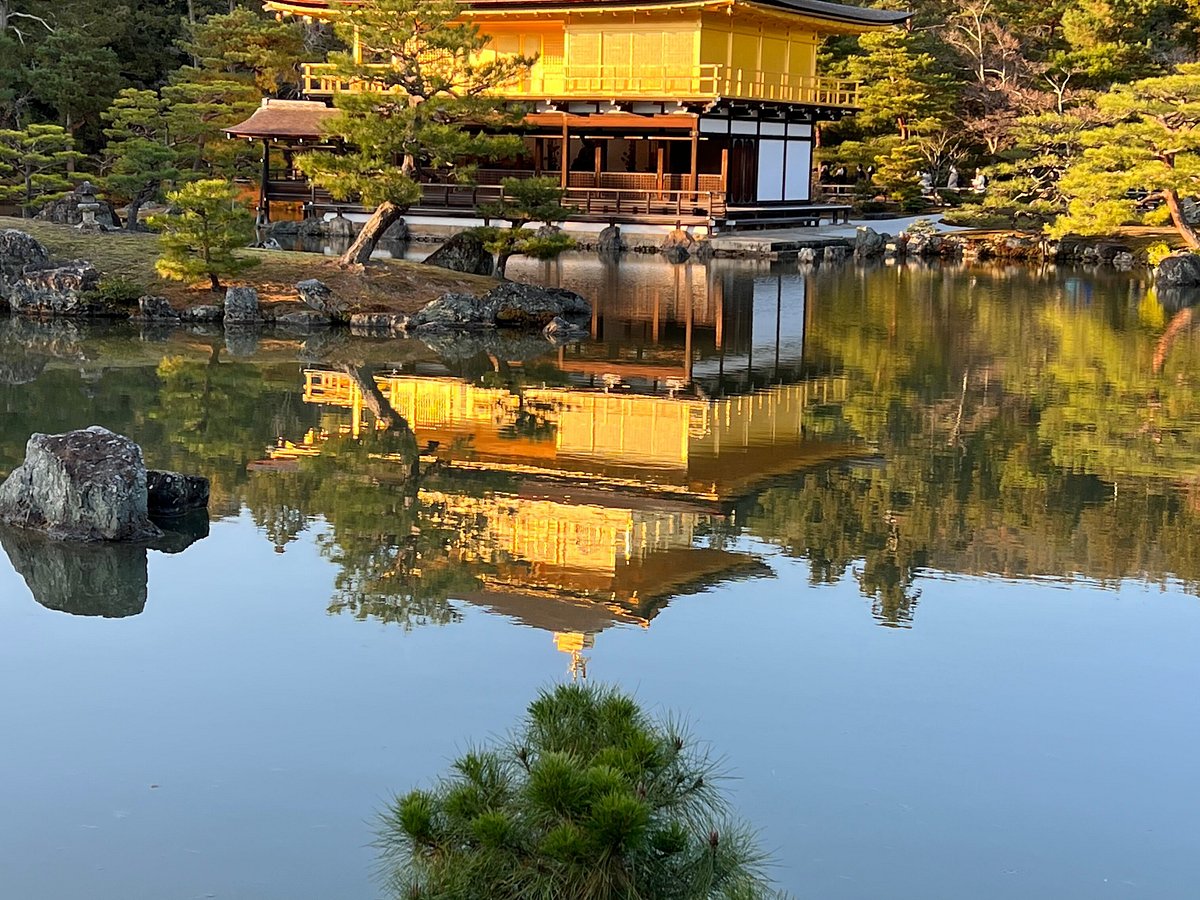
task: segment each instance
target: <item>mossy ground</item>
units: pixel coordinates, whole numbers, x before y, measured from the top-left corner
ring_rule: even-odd
[[[429,301],[448,291],[481,294],[497,284],[492,278],[469,275],[401,260],[379,260],[360,270],[340,268],[334,258],[311,253],[259,250],[244,250],[240,254],[260,260],[259,264],[227,282],[255,286],[264,305],[292,303],[298,300],[294,284],[307,278],[319,278],[357,311],[414,312]],[[85,235],[68,226],[0,216],[0,229],[14,228],[26,232],[43,243],[55,259],[86,259],[105,276],[122,276],[143,285],[146,293],[165,296],[178,309],[217,302],[221,296],[210,291],[206,283],[186,284],[160,279],[155,270],[159,242],[154,234],[114,232]]]

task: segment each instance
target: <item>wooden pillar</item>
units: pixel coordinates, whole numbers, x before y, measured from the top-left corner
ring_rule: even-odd
[[[603,161],[603,144],[599,141],[597,141],[594,148],[594,187],[598,188],[601,187],[601,176]]]
[[[534,151],[533,156],[535,176],[541,176],[543,167],[543,139],[540,137],[534,137]]]
[[[568,186],[569,156],[569,130],[565,114],[563,118],[562,134],[561,172],[561,182],[560,186],[565,190]]]
[[[728,190],[729,158],[729,148],[727,147],[722,149],[721,156],[720,187],[721,191],[727,194]]]
[[[690,134],[691,144],[690,170],[691,174],[691,191],[694,193],[698,191],[698,148],[699,134],[698,127],[694,127]]]
[[[269,205],[270,201],[269,192],[270,164],[270,141],[264,138],[260,191],[260,221],[265,224],[270,222],[270,210]]]
[[[656,151],[656,189],[661,200],[662,193],[664,189],[665,153],[664,142],[660,140],[655,141]]]

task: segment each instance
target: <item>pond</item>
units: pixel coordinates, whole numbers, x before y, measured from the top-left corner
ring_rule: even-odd
[[[556,348],[540,338],[375,342],[336,336],[243,335],[0,321],[0,475],[20,463],[28,434],[101,424],[141,442],[150,466],[202,473],[213,480],[212,521],[167,551],[53,546],[10,531],[0,534],[0,714],[4,718],[0,879],[9,898],[376,898],[371,823],[392,793],[433,780],[467,744],[506,732],[538,688],[575,677],[621,684],[655,710],[679,712],[727,759],[733,801],[774,852],[777,884],[801,898],[1193,898],[1200,875],[1200,599],[1200,331],[1186,306],[1162,302],[1140,275],[1064,268],[919,266],[799,270],[792,264],[719,262],[674,267],[643,257],[612,265],[572,256],[555,263],[513,261],[511,276],[574,287],[595,301],[591,340]],[[402,419],[412,424],[422,460],[415,475],[405,465]]]

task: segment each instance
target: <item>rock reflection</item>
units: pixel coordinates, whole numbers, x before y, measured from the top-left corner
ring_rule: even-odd
[[[0,526],[0,544],[15,570],[22,576],[35,600],[44,607],[73,615],[121,618],[140,614],[146,605],[148,585],[147,550],[143,545],[120,543],[80,543],[56,541],[32,531]]]

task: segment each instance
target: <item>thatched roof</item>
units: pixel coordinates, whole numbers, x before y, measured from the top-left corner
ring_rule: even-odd
[[[318,140],[322,135],[322,123],[337,114],[336,110],[319,101],[307,101],[264,99],[261,105],[247,120],[224,130],[232,137],[269,139]]]

